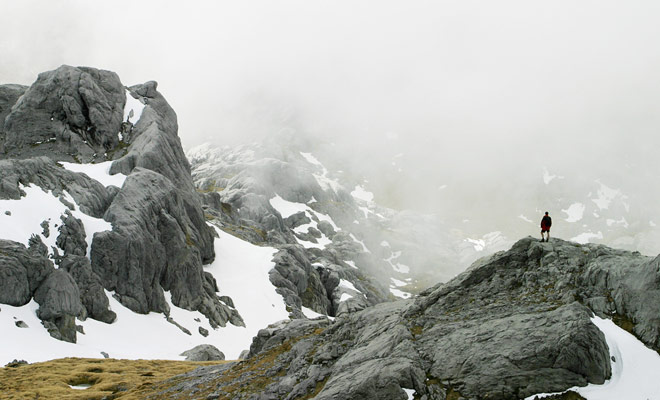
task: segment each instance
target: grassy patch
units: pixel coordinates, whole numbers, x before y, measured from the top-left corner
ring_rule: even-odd
[[[15,399],[65,399],[69,400],[82,399],[98,400],[103,399],[140,399],[145,398],[137,393],[149,388],[155,383],[190,371],[199,366],[220,364],[224,362],[197,362],[158,360],[130,360],[65,358],[46,362],[25,365],[14,368],[0,368],[0,392],[2,398]],[[80,390],[73,389],[68,386],[91,385],[88,389]]]

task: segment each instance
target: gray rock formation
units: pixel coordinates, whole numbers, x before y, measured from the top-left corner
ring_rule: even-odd
[[[225,358],[224,354],[215,347],[215,346],[207,344],[202,344],[195,347],[180,354],[181,356],[185,356],[187,361],[215,361],[224,360]]]
[[[214,259],[214,232],[206,223],[198,194],[194,190],[190,170],[178,137],[176,115],[159,92],[155,81],[125,89],[115,73],[90,68],[62,66],[56,70],[42,73],[29,88],[13,85],[0,85],[0,199],[18,200],[25,196],[24,185],[35,185],[57,197],[70,210],[61,216],[61,225],[45,222],[35,234],[44,236],[57,235],[55,249],[46,249],[36,235],[29,249],[12,242],[0,241],[0,282],[0,302],[17,305],[27,304],[33,296],[40,305],[39,316],[54,337],[75,342],[76,332],[74,318],[93,318],[110,324],[115,318],[104,290],[113,290],[117,299],[128,308],[141,313],[155,311],[170,314],[163,291],[170,291],[175,306],[199,311],[208,317],[212,326],[223,326],[228,322],[238,325],[244,324],[237,311],[221,302],[216,294],[217,284],[211,275],[203,271],[202,265]],[[84,174],[65,169],[58,161],[95,162],[115,159],[110,172],[129,175],[122,188],[105,186]],[[78,211],[112,223],[112,230],[98,233],[92,237],[72,211]],[[139,119],[135,116],[123,121],[127,92],[145,106]],[[48,251],[60,268],[56,272],[48,256]],[[87,245],[91,238],[91,250]]]
[[[517,242],[510,250],[482,259],[450,282],[430,288],[415,299],[379,304],[359,312],[345,314],[333,323],[326,320],[295,320],[262,330],[252,343],[248,360],[242,368],[232,368],[214,376],[199,372],[196,377],[188,376],[184,385],[174,387],[186,391],[209,388],[214,396],[242,399],[291,399],[305,397],[319,399],[407,398],[402,388],[412,389],[418,399],[517,399],[544,392],[562,391],[572,386],[603,383],[611,375],[611,361],[604,335],[590,320],[594,313],[610,318],[633,333],[649,347],[659,351],[657,332],[660,327],[657,310],[660,303],[658,260],[632,253],[595,245],[584,246],[556,239],[547,244],[528,237]],[[239,385],[242,391],[232,390]]]
[[[24,158],[45,155],[57,160],[83,162],[89,162],[93,160],[104,160],[109,152],[118,146],[125,102],[125,90],[116,73],[91,68],[63,66],[53,71],[45,72],[39,75],[36,82],[20,97],[4,120],[5,142],[0,157]]]
[[[0,303],[16,306],[21,306],[27,304],[33,296],[35,292],[46,278],[54,269],[53,265],[48,259],[42,248],[36,243],[28,249],[22,244],[10,241],[0,240]]]
[[[76,332],[75,317],[85,317],[85,309],[80,300],[80,294],[77,286],[74,280],[69,273],[62,269],[53,270],[36,291],[34,295],[34,300],[40,305],[36,315],[41,319],[51,335],[55,338],[74,343],[76,342]]]

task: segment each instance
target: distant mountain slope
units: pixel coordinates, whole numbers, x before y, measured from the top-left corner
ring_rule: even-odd
[[[218,221],[220,228],[238,235],[254,243],[278,247],[277,265],[271,279],[293,310],[311,310],[317,313],[334,316],[396,298],[406,298],[438,281],[446,281],[462,270],[467,262],[477,258],[487,245],[478,248],[466,238],[456,234],[436,217],[407,211],[397,211],[379,206],[363,184],[351,184],[352,180],[340,171],[329,171],[315,155],[304,148],[306,144],[294,137],[286,137],[235,147],[215,147],[208,144],[196,147],[187,152],[197,190],[203,195],[207,218]],[[508,243],[495,233],[488,244],[489,249],[502,247]]]

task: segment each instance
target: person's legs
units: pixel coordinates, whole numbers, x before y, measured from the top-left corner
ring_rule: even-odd
[[[541,241],[542,242],[544,242],[545,238],[544,236],[544,232],[542,229],[541,234],[541,238],[542,236]]]
[[[546,232],[547,238],[546,237],[546,242],[549,242],[550,237],[550,233],[549,228]]]

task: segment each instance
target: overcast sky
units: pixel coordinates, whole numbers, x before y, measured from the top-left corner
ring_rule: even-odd
[[[0,82],[30,84],[38,73],[66,64],[92,66],[117,72],[126,86],[154,79],[179,116],[180,135],[186,148],[208,140],[222,144],[268,136],[280,129],[290,129],[331,140],[373,156],[373,148],[413,155],[410,167],[459,177],[463,174],[476,182],[529,169],[540,173],[542,167],[579,173],[620,169],[635,162],[655,166],[660,110],[660,2],[650,1],[380,1],[32,1],[0,0]]]

